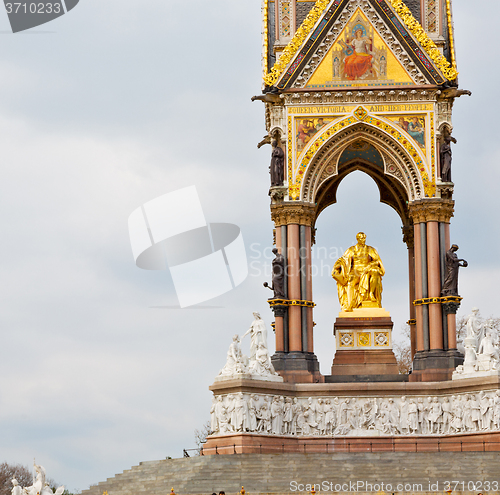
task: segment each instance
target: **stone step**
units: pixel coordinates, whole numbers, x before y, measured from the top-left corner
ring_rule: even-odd
[[[172,486],[178,494],[200,494],[224,491],[229,494],[240,491],[242,484],[249,493],[287,493],[291,491],[291,480],[302,484],[319,483],[325,480],[334,485],[360,481],[374,484],[385,483],[422,484],[425,490],[430,482],[440,482],[440,493],[444,490],[443,481],[450,480],[470,482],[483,480],[500,481],[499,453],[464,452],[430,453],[397,453],[279,454],[245,454],[210,456],[144,462],[83,491],[81,495],[102,495],[105,490],[110,495],[133,495],[141,492],[150,495],[168,495]]]

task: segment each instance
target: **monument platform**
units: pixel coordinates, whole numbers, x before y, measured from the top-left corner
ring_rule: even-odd
[[[211,421],[213,433],[204,445],[204,454],[304,452],[333,452],[354,449],[361,451],[438,451],[442,449],[453,451],[500,448],[500,376],[491,376],[450,381],[432,382],[381,382],[321,383],[309,384],[237,379],[214,383],[210,388],[214,394],[214,404],[220,404],[220,415],[213,406]],[[232,424],[241,425],[235,429]],[[241,398],[236,402],[237,395]]]
[[[239,493],[243,485],[247,493],[297,493],[300,485],[304,485],[303,492],[307,493],[312,490],[305,489],[305,484],[316,484],[315,491],[326,491],[323,482],[328,483],[329,492],[346,493],[355,492],[359,495],[381,492],[380,483],[384,482],[385,493],[444,493],[446,481],[455,480],[460,483],[458,491],[471,491],[476,486],[485,493],[484,481],[488,480],[492,483],[500,478],[500,469],[498,461],[498,452],[432,452],[422,453],[400,452],[340,452],[336,453],[316,453],[212,455],[178,459],[166,459],[143,462],[83,491],[81,495],[136,495],[140,494],[157,495],[169,495],[172,487],[177,494],[209,494],[223,490],[227,495]],[[463,481],[465,490],[461,490]]]

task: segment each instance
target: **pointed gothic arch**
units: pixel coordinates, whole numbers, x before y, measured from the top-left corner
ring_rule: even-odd
[[[316,216],[329,205],[336,203],[336,191],[341,181],[353,171],[360,170],[368,174],[376,183],[380,192],[380,200],[395,209],[400,216],[404,227],[411,225],[408,204],[424,197],[426,186],[419,170],[421,159],[420,152],[406,138],[401,141],[393,135],[401,136],[401,131],[384,119],[380,119],[389,132],[362,120],[342,127],[342,130],[331,135],[331,129],[335,128],[335,122],[329,126],[308,145],[309,150],[314,150],[314,155],[306,167],[300,190],[300,201],[316,205]],[[383,161],[383,169],[366,159],[356,158],[339,164],[340,158],[348,147],[357,142],[366,142],[377,150]],[[305,150],[304,157],[308,156]]]

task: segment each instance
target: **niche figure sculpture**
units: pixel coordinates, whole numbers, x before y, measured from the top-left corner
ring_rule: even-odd
[[[268,288],[274,291],[274,299],[285,299],[284,285],[285,275],[285,261],[283,256],[279,253],[277,248],[273,248],[272,252],[276,256],[272,263],[272,288],[266,281],[263,285]]]
[[[332,276],[337,282],[339,300],[342,310],[349,312],[357,308],[381,308],[382,286],[382,277],[386,273],[379,255],[374,248],[365,244],[367,235],[360,231],[356,236],[358,243],[346,250],[343,256],[336,261],[332,271]]]
[[[272,155],[270,167],[271,183],[271,187],[275,187],[282,186],[284,178],[284,152],[282,148],[278,146],[278,142],[274,139],[272,142],[273,151],[272,149]]]
[[[446,134],[443,142],[440,147],[440,164],[441,178],[442,182],[451,182],[451,171],[452,157],[451,142],[455,143],[457,142],[455,138],[448,134]]]
[[[458,281],[459,267],[467,267],[468,265],[467,261],[463,259],[459,259],[456,252],[459,248],[457,244],[453,244],[446,254],[446,273],[444,282],[442,287],[441,296],[458,296]]]

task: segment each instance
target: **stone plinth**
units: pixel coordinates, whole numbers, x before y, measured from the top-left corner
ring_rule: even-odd
[[[318,359],[314,353],[298,352],[276,352],[271,358],[272,363],[277,373],[282,377],[285,382],[298,383],[321,383],[325,381],[320,372]]]
[[[246,454],[286,454],[295,453],[316,454],[349,453],[411,452],[415,453],[432,452],[484,452],[500,450],[500,431],[495,432],[477,432],[454,435],[448,435],[418,436],[412,435],[396,437],[384,437],[373,435],[368,435],[361,437],[331,438],[321,439],[315,436],[294,438],[287,436],[276,436],[270,437],[245,433],[219,436],[208,436],[206,442],[203,446],[203,455]]]
[[[205,445],[205,454],[308,452],[345,451],[367,451],[380,452],[393,449],[400,451],[418,452],[444,450],[455,451],[500,449],[500,376],[492,376],[442,382],[431,382],[299,383],[281,383],[252,380],[236,380],[214,383],[210,388],[215,395],[211,415],[212,434]]]
[[[447,351],[440,350],[420,351],[415,354],[413,362],[413,371],[409,378],[410,381],[415,382],[442,381],[452,380],[452,375],[457,366],[462,365],[464,361],[463,356],[460,352],[455,349],[451,349]]]
[[[392,349],[392,333],[393,323],[389,313],[381,308],[362,308],[349,312],[341,312],[334,325],[334,333],[336,341],[336,351],[331,370],[332,377],[328,377],[326,381],[366,381],[363,377],[373,377],[377,381],[397,381],[401,380],[398,369],[397,362]]]

